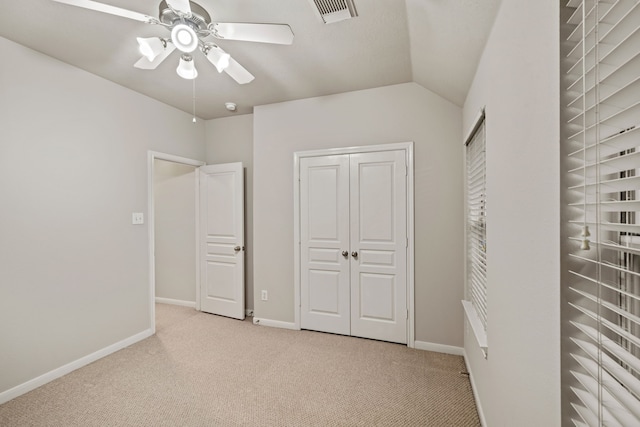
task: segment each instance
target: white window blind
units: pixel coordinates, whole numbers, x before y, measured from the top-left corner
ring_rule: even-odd
[[[563,232],[566,238],[563,264],[567,273],[563,277],[562,335],[563,339],[563,417],[577,426],[640,426],[640,201],[638,197],[640,190],[640,0],[569,0],[562,12],[567,19],[562,31],[563,73],[562,77],[563,151],[564,200],[565,204]]]
[[[467,208],[466,219],[467,272],[466,291],[466,299],[463,303],[467,317],[473,329],[480,346],[486,354],[487,305],[486,262],[486,179],[485,148],[486,144],[485,133],[485,121],[484,112],[481,112],[469,136],[466,140],[466,204]]]

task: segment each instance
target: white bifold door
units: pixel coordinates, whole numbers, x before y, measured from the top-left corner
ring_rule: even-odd
[[[404,150],[397,150],[304,158],[300,158],[300,194],[301,328],[402,343],[407,343],[407,169]]]
[[[245,319],[244,267],[244,174],[242,162],[218,165],[201,166],[199,179],[200,191],[200,311],[217,314],[239,319]]]

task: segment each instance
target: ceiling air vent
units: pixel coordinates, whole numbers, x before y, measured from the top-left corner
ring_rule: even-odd
[[[348,19],[357,16],[356,10],[352,0],[310,0],[319,14],[324,23],[328,24]]]

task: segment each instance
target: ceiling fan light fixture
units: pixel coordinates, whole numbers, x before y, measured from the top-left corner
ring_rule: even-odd
[[[254,76],[234,59],[213,43],[207,42],[206,37],[213,37],[218,39],[246,41],[286,45],[292,44],[294,36],[290,26],[286,24],[228,22],[214,22],[208,12],[193,0],[160,0],[157,19],[148,15],[109,5],[98,0],[52,0],[57,2],[142,22],[148,24],[156,24],[171,32],[171,37],[136,38],[143,56],[134,64],[135,68],[143,70],[155,70],[176,48],[183,53],[176,70],[178,75],[183,78],[193,80],[198,76],[191,53],[199,48],[219,72],[223,71],[239,84],[247,84],[254,80]],[[338,0],[322,0],[326,1],[340,1]]]
[[[140,53],[147,58],[150,62],[154,60],[159,54],[163,52],[166,47],[166,42],[159,37],[155,37],[145,38],[137,37]]]
[[[195,67],[192,56],[187,54],[183,54],[180,59],[179,64],[176,70],[177,74],[182,78],[190,80],[194,79],[199,75]]]
[[[207,58],[216,68],[219,73],[223,72],[230,64],[230,55],[218,47],[216,46],[211,46],[206,53]]]
[[[199,40],[197,35],[195,31],[189,26],[185,24],[179,24],[174,26],[171,32],[171,39],[174,45],[181,51],[186,53],[190,53],[194,51],[198,46]]]

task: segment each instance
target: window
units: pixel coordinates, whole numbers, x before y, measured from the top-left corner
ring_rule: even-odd
[[[640,62],[640,0],[569,0],[560,15],[564,18],[561,31],[562,67],[563,163],[563,215],[562,342],[563,350],[562,373],[563,420],[575,426],[623,426],[640,425],[640,220]]]
[[[466,300],[462,302],[466,315],[480,346],[486,357],[487,345],[487,307],[486,266],[486,176],[485,155],[485,116],[482,110],[465,142],[466,147],[466,241],[467,259]]]

